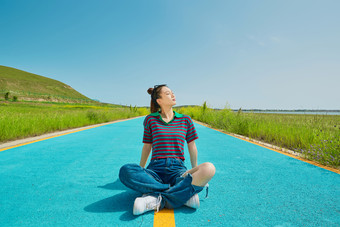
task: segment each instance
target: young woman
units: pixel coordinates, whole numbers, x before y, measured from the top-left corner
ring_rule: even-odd
[[[120,168],[119,177],[121,182],[128,187],[141,193],[144,195],[135,199],[133,210],[133,215],[139,215],[150,210],[158,210],[165,207],[172,209],[185,205],[197,209],[199,206],[199,199],[197,193],[202,191],[215,174],[215,168],[212,163],[208,162],[197,165],[197,150],[195,141],[198,137],[193,123],[190,116],[177,113],[172,108],[176,103],[175,95],[165,84],[153,86],[155,88],[149,88],[148,92],[151,96],[151,114],[146,116],[143,123],[144,127],[143,142],[144,144],[139,165],[135,164],[125,164]],[[185,165],[184,160],[184,146],[186,140],[187,142],[192,169],[188,170]],[[152,148],[152,156],[149,165],[145,167]]]

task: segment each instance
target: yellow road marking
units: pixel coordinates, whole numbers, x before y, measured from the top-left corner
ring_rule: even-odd
[[[154,216],[154,222],[153,226],[156,227],[174,227],[175,225],[175,221],[174,210],[172,209],[163,208],[163,209],[159,211],[160,212],[155,211]]]
[[[340,170],[335,168],[329,167],[307,159],[293,155],[289,153],[284,152],[274,148],[269,147],[247,139],[238,137],[234,135],[230,134],[219,129],[212,128],[212,127],[202,122],[201,122],[194,120],[194,122],[198,122],[197,123],[210,128],[228,135],[245,141],[252,143],[257,145],[274,151],[285,155],[308,163],[328,170],[336,173],[340,174]]]
[[[92,128],[98,127],[100,126],[93,126],[95,127],[90,127],[79,130],[74,131],[61,134],[60,134],[53,136],[40,139],[24,143],[20,144],[5,148],[1,149],[0,148],[0,152],[6,150],[11,149],[17,147],[23,146],[29,144],[41,141],[53,138],[65,135],[77,132],[85,130]]]
[[[314,165],[331,171],[340,174],[340,170],[322,165],[313,161],[308,160],[300,157],[295,156],[285,152],[272,148],[263,145],[249,140],[232,135],[223,131],[222,130],[213,128],[208,125],[198,121],[194,120],[194,122],[198,122],[197,123],[215,130],[234,137],[243,140],[257,145],[274,151],[291,157],[300,160]],[[175,220],[174,211],[175,210],[171,209],[164,208],[158,212],[155,211],[154,216],[154,227],[164,226],[169,227],[174,227],[175,225]],[[128,119],[120,120],[112,122],[94,126],[87,127],[82,129],[69,132],[60,134],[53,136],[36,140],[1,149],[0,148],[0,152],[6,150],[13,148],[18,147],[37,142],[57,137],[85,130],[98,127],[105,125],[116,123],[122,121],[131,120],[131,118]]]
[[[84,128],[60,134],[44,138],[43,138],[28,142],[19,144],[12,146],[0,149],[0,152],[6,150],[22,146],[45,140],[61,136],[77,132],[98,127],[115,123],[123,121],[131,120],[132,119],[137,118],[139,117],[135,117],[127,119],[122,119],[111,122],[99,124],[97,125],[91,126]]]
[[[175,226],[174,209],[168,209],[164,208],[158,212],[155,212],[154,217],[154,226],[156,227],[160,226],[173,227]],[[0,149],[0,152],[6,150],[22,146],[49,139],[69,134],[94,128],[110,124],[116,123],[121,121],[125,121],[133,119],[134,118],[130,118],[128,119],[118,120],[116,121],[102,124],[88,127],[77,130],[56,135],[28,142]]]

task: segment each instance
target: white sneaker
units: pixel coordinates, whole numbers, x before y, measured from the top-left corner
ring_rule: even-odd
[[[148,196],[145,194],[144,193],[142,197],[137,197],[134,202],[133,213],[135,215],[139,215],[151,210],[156,210],[156,208],[158,213],[160,207],[162,198],[160,194],[158,197],[159,198],[152,196]]]
[[[198,209],[200,205],[199,198],[198,194],[197,193],[193,195],[184,205],[185,205],[192,208],[197,209]]]

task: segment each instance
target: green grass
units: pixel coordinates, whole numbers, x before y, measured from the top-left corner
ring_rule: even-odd
[[[4,66],[0,66],[0,95],[3,99],[9,91],[9,96],[8,98],[12,100],[15,96],[20,100],[37,100],[41,101],[45,100],[48,101],[71,102],[90,102],[94,103],[97,102],[90,99],[78,92],[68,85],[56,80],[17,69],[9,67]]]
[[[194,119],[206,123],[212,127],[221,129],[227,132],[233,133],[245,136],[281,147],[293,150],[299,152],[306,158],[328,166],[340,168],[340,115],[316,115],[284,114],[246,113],[241,112],[237,113],[228,108],[221,110],[210,109],[205,105],[201,106],[174,108],[179,113],[190,115]],[[150,113],[149,108],[126,107],[110,104],[84,104],[49,102],[6,102],[0,100],[0,143],[17,139],[39,135],[46,133],[84,126],[137,116],[142,116]]]
[[[272,144],[280,147],[290,149],[300,153],[306,158],[328,166],[339,168],[340,164],[340,115],[320,115],[280,114],[250,113],[237,113],[227,108],[220,110],[215,110],[202,106],[204,107],[197,107],[179,108],[178,112],[189,115],[194,119],[206,123],[212,127],[224,130],[224,131],[241,135]]]
[[[147,108],[139,108],[117,107],[114,105],[89,105],[54,103],[13,103],[0,102],[0,142],[4,142],[17,139],[34,136],[56,131],[79,127],[116,120],[149,114]]]

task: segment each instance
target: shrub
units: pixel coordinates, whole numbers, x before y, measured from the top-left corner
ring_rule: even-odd
[[[5,100],[9,100],[9,92],[5,93],[5,97],[4,95],[5,99]]]
[[[99,117],[98,113],[95,112],[91,110],[89,110],[86,115],[87,117],[90,121],[95,121],[93,122],[98,121]]]
[[[206,100],[203,104],[202,108],[202,112],[205,113],[205,112],[207,108]]]

